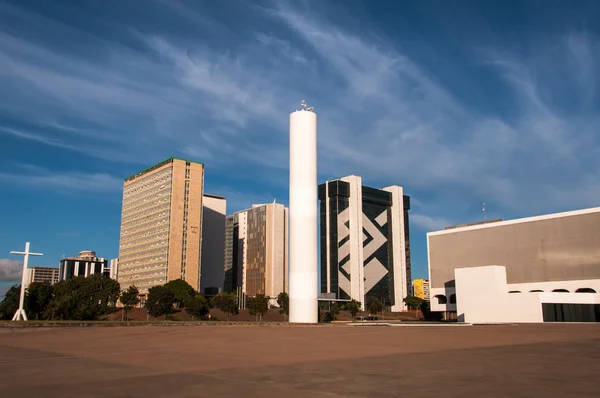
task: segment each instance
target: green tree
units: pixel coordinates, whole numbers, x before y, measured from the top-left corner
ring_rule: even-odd
[[[254,297],[248,297],[246,301],[246,308],[248,311],[250,315],[254,315],[255,317],[255,321],[258,321],[258,317],[257,313],[255,309]]]
[[[239,312],[238,306],[237,297],[234,293],[224,293],[222,292],[213,298],[212,302],[214,307],[219,309],[226,314],[226,318],[228,322],[229,315],[237,315]]]
[[[46,310],[53,298],[54,292],[53,286],[48,282],[31,282],[26,289],[25,302],[24,304],[29,318],[38,320],[46,318]]]
[[[125,291],[121,293],[120,301],[123,306],[122,319],[127,318],[127,314],[140,302],[139,295],[139,291],[136,287],[132,285]]]
[[[248,307],[250,315],[257,315],[260,317],[260,321],[262,321],[262,316],[268,312],[268,306],[269,298],[263,294],[258,294],[248,302]]]
[[[61,320],[66,319],[75,319],[74,315],[76,311],[76,288],[74,280],[64,280],[56,283],[53,287],[54,294],[46,309],[45,317],[52,320],[59,319]]]
[[[177,279],[168,282],[163,286],[172,292],[175,298],[175,304],[176,308],[181,308],[185,305],[186,299],[193,298],[196,294],[194,288],[185,281],[181,279]]]
[[[156,286],[149,289],[147,299],[145,306],[151,316],[158,317],[165,315],[165,320],[167,319],[168,315],[174,312],[173,305],[175,301],[175,297],[171,289],[164,286]]]
[[[98,319],[115,311],[117,302],[120,295],[120,286],[118,282],[102,274],[94,274],[86,278],[82,277],[76,277],[67,281],[61,281],[53,285],[53,294],[51,299],[47,305],[43,316],[49,319],[92,320]]]
[[[409,309],[414,310],[420,310],[423,305],[425,301],[425,300],[415,296],[411,296],[409,295],[403,299],[403,302],[407,305]]]
[[[289,314],[289,297],[288,293],[284,292],[282,292],[278,295],[277,300],[277,302],[279,306],[279,310],[280,314],[284,314],[285,318],[286,322],[287,321],[287,317]]]
[[[185,303],[185,309],[188,314],[194,318],[204,319],[209,313],[210,309],[208,300],[201,294],[198,294],[193,297],[187,299]]]
[[[359,302],[353,299],[345,304],[346,309],[351,313],[352,319],[355,319],[357,314],[360,310],[361,306]]]
[[[75,284],[75,295],[77,303],[77,309],[75,315],[75,319],[90,320],[94,320],[104,315],[110,314],[116,310],[116,305],[121,293],[119,283],[105,275],[99,273],[83,278],[74,278]]]
[[[331,311],[327,311],[324,313],[323,322],[329,323],[334,321],[335,319],[334,313],[333,315]]]
[[[372,315],[375,315],[383,310],[384,307],[382,302],[377,298],[372,298],[368,306],[369,313]]]
[[[6,320],[10,320],[18,309],[19,307],[20,293],[21,285],[14,285],[7,291],[4,298],[0,304],[0,319]]]
[[[336,320],[339,315],[341,310],[336,302],[335,302],[331,304],[329,312],[330,312],[332,316],[334,321]]]
[[[219,309],[220,307],[220,303],[221,297],[223,293],[219,293],[219,294],[209,299],[209,303],[211,308]],[[236,299],[237,301],[237,297],[236,295]],[[225,293],[228,294],[230,293]]]

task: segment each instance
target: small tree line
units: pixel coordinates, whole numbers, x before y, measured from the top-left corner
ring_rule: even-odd
[[[115,311],[116,305],[121,295],[119,282],[101,274],[94,274],[86,278],[82,277],[76,277],[70,280],[60,281],[55,284],[34,282],[28,285],[25,296],[24,307],[29,319],[42,320],[96,320]],[[20,285],[15,285],[9,289],[0,305],[0,319],[11,319],[18,308],[20,296]]]
[[[341,311],[348,311],[354,320],[361,309],[361,303],[353,299],[353,300],[345,302],[340,302],[322,303],[321,306],[325,309],[323,321],[329,322],[336,321]],[[426,317],[430,317],[429,304],[427,301],[415,296],[408,296],[403,299],[404,302],[410,310],[421,310]],[[370,315],[376,315],[384,311],[386,307],[380,299],[372,297],[367,297],[366,307],[366,311]]]
[[[336,320],[342,311],[348,311],[351,315],[354,320],[357,314],[361,309],[361,305],[359,301],[353,300],[346,302],[342,302],[339,304],[336,302],[329,303],[324,314],[323,322],[331,322]],[[322,305],[328,305],[323,303]]]
[[[95,320],[104,318],[118,310],[117,306],[119,302],[122,306],[121,320],[128,320],[128,315],[140,302],[139,289],[134,285],[121,292],[119,283],[102,274],[95,274],[88,277],[76,277],[70,280],[59,282],[55,284],[34,282],[27,286],[24,307],[30,319],[41,320]],[[177,279],[160,286],[156,286],[149,289],[145,305],[149,315],[156,318],[163,316],[167,319],[170,314],[184,310],[195,320],[209,319],[210,308],[216,308],[225,313],[228,321],[229,316],[239,314],[238,297],[232,293],[221,293],[209,300],[182,279]],[[0,303],[0,319],[10,320],[18,308],[20,296],[20,285],[15,285],[10,288]],[[260,294],[248,300],[247,305],[250,314],[261,320],[268,310],[270,297]],[[288,315],[289,299],[287,293],[281,293],[277,298],[281,314]]]
[[[207,319],[211,308],[220,309],[226,316],[227,322],[230,316],[237,315],[239,311],[238,297],[233,293],[220,293],[209,300],[195,290],[183,280],[179,279],[171,281],[164,285],[150,288],[148,294],[145,306],[150,316],[157,317],[165,316],[165,320],[171,314],[180,309],[184,309],[194,319]],[[250,314],[256,316],[258,320],[262,321],[262,317],[268,312],[270,298],[262,294],[257,294],[256,296],[248,299],[246,306]],[[280,307],[280,313],[288,316],[289,300],[288,296],[286,292],[278,294],[277,301]]]
[[[156,318],[163,316],[167,319],[169,315],[179,311],[183,309],[195,320],[207,319],[210,311],[210,302],[200,293],[195,291],[191,285],[181,279],[170,281],[163,285],[153,287],[149,289],[145,305],[149,315]]]
[[[121,292],[119,283],[102,274],[94,274],[86,278],[78,277],[54,284],[34,282],[28,285],[25,296],[24,306],[29,318],[37,320],[95,320],[100,319],[116,311],[118,301],[123,307],[122,320],[126,319],[130,311],[140,303],[139,290],[134,285]],[[209,300],[182,279],[177,279],[160,286],[150,287],[145,305],[149,315],[156,318],[163,316],[167,319],[169,315],[184,309],[194,320],[208,319],[211,308],[219,309],[228,317],[239,313],[238,297],[232,293],[221,293]],[[20,293],[20,285],[15,285],[10,288],[0,303],[0,319],[11,319],[18,308]],[[348,311],[354,320],[362,307],[357,300],[340,303],[332,302],[325,314],[324,322],[337,320],[341,311]],[[261,321],[263,317],[268,311],[271,298],[258,293],[255,297],[249,298],[246,304],[249,313]],[[403,301],[411,310],[421,310],[427,318],[430,313],[428,302],[415,296],[407,296]],[[376,315],[384,310],[384,305],[378,298],[369,298],[366,307],[369,314]],[[289,311],[289,295],[283,291],[276,299],[279,306],[279,312],[287,318]]]

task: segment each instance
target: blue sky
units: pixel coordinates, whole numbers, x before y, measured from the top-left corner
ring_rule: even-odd
[[[412,198],[411,233],[414,276],[426,276],[426,232],[452,224],[482,220],[481,202],[487,202],[488,217],[512,218],[600,205],[600,5],[596,2],[511,1],[399,2],[367,1],[143,1],[26,1],[0,1],[0,231],[0,290],[18,278],[18,257],[8,253],[23,248],[25,240],[45,256],[33,259],[31,265],[56,265],[63,254],[69,256],[88,248],[109,259],[118,255],[122,178],[170,156],[191,158],[206,163],[206,191],[228,197],[228,212],[275,199],[287,204],[288,158],[288,115],[304,97],[319,116],[319,180],[357,174],[370,186],[402,185]]]

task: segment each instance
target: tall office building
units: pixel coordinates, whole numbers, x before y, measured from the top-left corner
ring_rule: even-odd
[[[400,311],[406,309],[403,299],[412,292],[411,279],[409,221],[410,197],[403,195],[403,187],[395,186],[378,189],[363,186],[361,177],[349,176],[341,179],[327,182],[318,186],[318,194],[320,202],[321,274],[321,293],[326,297],[357,300],[364,305],[369,297],[378,299],[392,307],[392,311]]]
[[[118,273],[118,280],[123,288],[134,284],[143,296],[151,287],[181,278],[198,291],[200,287],[200,270],[202,227],[204,165],[200,163],[176,158],[170,158],[125,179],[123,197]]]
[[[288,291],[288,232],[289,218],[288,209],[282,205],[274,202],[270,204],[256,205],[249,209],[235,213],[226,219],[225,243],[224,288],[226,292],[235,292],[240,288],[246,295],[251,297],[257,294],[264,294],[275,299],[279,293]]]
[[[109,265],[110,263],[110,268],[109,275],[111,279],[118,280],[118,263],[119,259],[117,258],[113,259],[111,259]]]

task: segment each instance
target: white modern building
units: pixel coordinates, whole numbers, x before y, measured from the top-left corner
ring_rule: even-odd
[[[479,267],[460,268],[455,270],[455,286],[456,296],[460,298],[456,304],[458,317],[458,321],[469,323],[530,323],[553,322],[600,322],[600,297],[589,288],[574,293],[564,292],[562,288],[551,289],[560,286],[577,286],[567,283],[559,282],[552,286],[545,285],[547,291],[541,291],[540,285],[524,284],[507,284],[506,267],[500,266],[483,266]],[[597,282],[590,285],[600,288]],[[510,289],[523,289],[525,293],[515,290]],[[590,286],[588,282],[584,285]]]
[[[202,236],[201,249],[200,286],[200,290],[204,295],[211,296],[217,295],[222,289],[223,285],[223,272],[225,229],[226,207],[226,198],[222,196],[203,194],[202,228],[203,232]]]
[[[505,221],[495,220],[453,227],[427,234],[430,282],[431,311],[455,312],[459,320],[472,323],[501,322],[582,321],[600,320],[599,306],[600,288],[600,208],[588,209]]]
[[[101,273],[109,276],[108,260],[104,258],[98,258],[95,251],[84,250],[79,253],[79,256],[62,259],[60,262],[59,270],[60,280],[69,280],[75,277],[87,277],[93,274]]]
[[[361,177],[349,176],[319,185],[318,196],[320,201],[321,233],[321,294],[325,297],[341,300],[355,299],[365,305],[369,298],[378,298],[386,305],[390,305],[393,311],[401,311],[406,309],[403,299],[412,293],[410,257],[410,241],[408,212],[410,208],[410,197],[403,195],[403,188],[399,186],[392,186],[380,189],[363,186]]]

